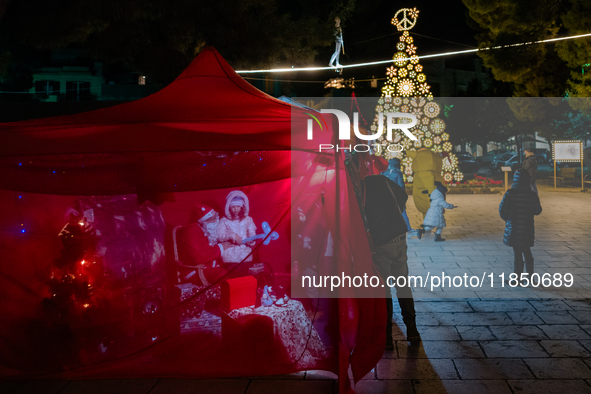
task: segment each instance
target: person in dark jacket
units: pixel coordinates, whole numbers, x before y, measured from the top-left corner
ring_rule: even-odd
[[[405,190],[405,184],[404,180],[403,175],[400,169],[401,163],[400,159],[396,158],[388,160],[388,169],[382,173],[382,174]],[[413,236],[417,235],[416,231],[412,229],[406,210],[402,211],[402,216],[407,226],[408,232]]]
[[[505,194],[499,206],[499,210],[500,216],[506,223],[503,243],[514,248],[514,271],[520,278],[523,271],[525,257],[525,266],[530,278],[534,271],[534,260],[530,248],[534,246],[534,216],[538,215],[543,211],[538,196],[531,188],[531,177],[527,170],[522,168],[516,171],[513,177],[513,183],[511,187]]]
[[[364,212],[367,220],[367,224],[374,248],[374,262],[383,279],[387,280],[389,276],[396,278],[402,276],[406,277],[408,282],[407,248],[406,237],[407,227],[400,213],[405,210],[406,202],[408,198],[407,193],[399,186],[383,175],[373,175],[364,177],[363,182],[365,195]],[[409,286],[396,287],[396,293],[404,322],[407,328],[407,340],[413,343],[421,340],[416,325],[416,317],[412,292]],[[386,295],[388,316],[387,325],[387,342],[386,349],[393,350],[392,325],[393,303],[391,289],[388,288]]]
[[[525,155],[525,159],[522,164],[521,168],[527,170],[531,177],[530,181],[532,190],[537,194],[538,194],[536,183],[536,175],[538,164],[534,151],[530,149],[527,149],[524,151]]]

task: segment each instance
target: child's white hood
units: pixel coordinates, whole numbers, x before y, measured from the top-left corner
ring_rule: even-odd
[[[435,202],[438,203],[442,201],[445,201],[444,195],[437,189],[436,189],[430,194],[430,198],[431,202]]]
[[[244,199],[245,203],[244,210],[245,208],[245,216],[249,216],[249,202],[248,198],[245,193],[239,190],[235,190],[231,192],[230,192],[226,198],[225,213],[226,217],[230,220],[232,220],[232,216],[229,209],[230,208],[230,204],[233,198],[238,197],[240,197]]]

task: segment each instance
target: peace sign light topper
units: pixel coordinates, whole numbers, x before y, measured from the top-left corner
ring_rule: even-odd
[[[408,30],[412,29],[415,25],[418,17],[419,12],[416,7],[412,9],[405,8],[398,10],[395,15],[391,22],[392,24],[396,26],[399,31]],[[400,14],[402,14],[401,19],[398,19]]]

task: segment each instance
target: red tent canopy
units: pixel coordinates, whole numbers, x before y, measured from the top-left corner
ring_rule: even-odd
[[[305,142],[298,147],[293,146],[290,131],[292,121],[305,121],[307,111],[292,106],[259,91],[235,73],[214,48],[210,48],[203,51],[177,79],[160,91],[146,98],[116,106],[75,115],[0,124],[0,188],[57,194],[117,194],[143,192],[167,192],[227,187],[227,174],[236,172],[236,166],[255,168],[248,174],[256,174],[256,180],[248,176],[232,186],[253,183],[260,183],[289,177],[289,162],[280,158],[293,148],[306,148]],[[274,163],[256,163],[260,157],[244,154],[225,167],[207,173],[216,175],[209,178],[202,168],[204,154],[210,158],[213,151],[237,152],[260,151]]]
[[[0,198],[5,200],[1,230],[12,235],[16,221],[25,221],[27,214],[14,208],[16,195],[6,191],[41,193],[45,195],[98,196],[134,194],[152,197],[159,193],[188,192],[251,187],[251,195],[269,195],[252,185],[265,185],[283,193],[292,188],[292,202],[275,215],[274,228],[289,215],[289,208],[296,209],[298,196],[317,196],[308,201],[308,207],[325,203],[325,199],[340,199],[340,203],[323,214],[328,231],[332,231],[338,266],[349,267],[353,255],[357,269],[347,268],[346,272],[371,272],[372,265],[365,240],[351,246],[349,239],[364,239],[362,223],[356,203],[349,204],[349,199],[354,197],[346,173],[337,156],[317,161],[307,140],[292,138],[292,125],[305,125],[308,110],[292,106],[259,91],[236,74],[215,49],[207,47],[174,82],[157,93],[137,101],[76,115],[0,124]],[[385,320],[384,302],[367,299],[350,299],[340,299],[333,307],[339,328],[335,339],[339,346],[333,363],[320,363],[319,367],[338,372],[345,383],[349,362],[353,367],[355,378],[359,379],[375,365],[381,356],[385,325],[374,323]],[[27,283],[19,278],[19,264],[0,266],[0,299],[14,300],[16,291],[2,284],[20,282],[29,295],[39,290],[40,285]],[[128,364],[118,372],[117,367],[108,365],[78,372],[73,371],[61,376],[140,376],[144,373],[158,374],[157,369],[135,370]],[[162,209],[167,227],[175,226],[183,215],[163,205]],[[295,151],[310,155],[308,165],[294,166],[291,154]],[[319,183],[312,184],[313,173],[337,174]],[[262,373],[288,372],[301,369],[295,362],[291,367],[257,372]],[[20,315],[4,304],[0,309],[10,310],[16,320]],[[8,340],[9,333],[0,331],[0,340]],[[10,244],[8,235],[2,244]],[[212,372],[223,376],[224,371]],[[19,255],[14,250],[10,256]]]
[[[208,48],[201,53],[177,79],[160,91],[143,99],[104,109],[74,115],[2,124],[0,141],[3,156],[97,153],[162,152],[225,150],[233,151],[254,150],[291,150],[290,134],[285,131],[290,129],[292,106],[258,90],[243,79],[226,63],[215,49]]]

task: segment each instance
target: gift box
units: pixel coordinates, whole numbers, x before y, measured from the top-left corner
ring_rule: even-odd
[[[183,305],[181,306],[180,313],[182,319],[199,318],[202,314],[208,302],[213,302],[220,299],[220,287],[219,285],[207,287],[203,286],[198,286],[191,283],[186,283],[175,286],[180,290],[180,300]]]
[[[245,276],[224,281],[221,285],[221,308],[228,313],[232,310],[245,307],[254,306],[256,302],[256,298],[257,280],[252,276]]]

